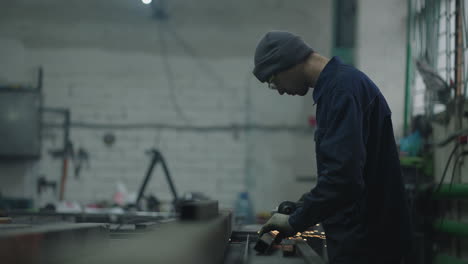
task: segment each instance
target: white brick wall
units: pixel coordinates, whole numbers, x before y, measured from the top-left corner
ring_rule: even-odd
[[[37,1],[26,0],[19,3],[2,3],[0,22],[0,56],[9,58],[14,64],[0,62],[0,79],[31,80],[32,68],[42,64],[45,72],[44,85],[45,106],[70,108],[73,123],[140,124],[144,123],[189,126],[223,126],[253,124],[278,125],[307,125],[307,116],[313,113],[311,96],[304,98],[281,97],[259,84],[251,74],[253,54],[256,42],[269,29],[283,29],[299,33],[325,55],[330,51],[331,31],[331,4],[326,1],[300,1],[285,5],[268,1],[238,1],[234,4],[227,1],[172,1],[170,22],[183,40],[191,46],[198,56],[197,61],[171,34],[164,34],[169,61],[174,77],[174,93],[187,121],[178,114],[171,98],[170,88],[161,53],[157,22],[148,18],[149,12],[137,1],[70,1],[66,5],[57,0]],[[131,191],[137,191],[151,159],[144,152],[151,147],[158,148],[166,158],[178,192],[201,191],[218,200],[223,207],[231,207],[239,191],[250,189],[257,210],[269,210],[285,199],[295,199],[313,186],[296,182],[297,167],[314,168],[313,143],[310,148],[297,148],[305,142],[311,143],[312,136],[286,132],[241,131],[237,134],[232,131],[201,132],[186,130],[144,128],[138,129],[93,129],[74,127],[70,133],[75,149],[82,147],[90,154],[90,168],[82,170],[80,178],[75,179],[70,169],[65,198],[85,202],[111,198],[117,180],[124,182]],[[45,128],[43,135],[43,154],[40,162],[30,165],[0,166],[0,193],[36,197],[39,204],[47,202],[52,195],[35,196],[35,184],[38,175],[45,174],[48,179],[60,181],[61,161],[52,159],[47,151],[61,147],[62,131],[56,128]],[[158,166],[147,189],[163,199],[172,198],[161,170]],[[116,144],[111,147],[105,146],[101,139],[107,131],[116,134]],[[60,122],[61,118],[48,114],[46,118],[47,122]],[[7,172],[15,175],[6,177]]]
[[[102,129],[96,130],[72,129],[72,139],[75,144],[88,150],[91,158],[91,169],[84,172],[75,189],[73,180],[68,183],[67,198],[81,200],[110,198],[117,179],[126,183],[130,189],[136,191],[139,186],[149,164],[149,158],[145,156],[145,150],[156,146],[165,155],[173,174],[175,183],[180,192],[193,191],[202,191],[216,198],[225,191],[236,193],[246,188],[243,183],[245,143],[241,136],[237,141],[230,132],[209,133],[182,131],[145,129],[123,130]],[[136,56],[132,58],[115,54],[111,57],[116,61],[110,64],[103,58],[110,55],[93,52],[80,54],[80,59],[100,61],[78,72],[63,66],[60,62],[75,55],[73,51],[69,53],[41,51],[36,59],[43,62],[52,61],[45,64],[46,74],[44,88],[46,105],[54,107],[70,107],[73,121],[91,122],[116,124],[149,123],[185,124],[185,122],[178,117],[171,102],[166,81],[155,63],[161,61],[160,57]],[[178,101],[190,123],[194,125],[228,125],[242,122],[243,116],[242,107],[243,87],[217,88],[207,80],[178,86],[176,93]],[[184,69],[184,65],[190,65],[191,59],[176,58],[171,62],[177,71],[187,72],[185,79],[204,74],[192,69]],[[151,183],[158,195],[168,196],[169,191],[159,169]],[[103,146],[102,137],[107,130],[115,132],[117,139],[116,144],[110,148]],[[48,175],[57,175],[58,169],[49,171]],[[154,69],[154,71],[139,72],[139,69]],[[232,202],[226,200],[221,203],[227,206]],[[43,162],[45,168],[50,164]],[[177,80],[176,85],[184,81]]]

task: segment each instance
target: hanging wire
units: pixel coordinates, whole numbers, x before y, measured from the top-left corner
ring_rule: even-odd
[[[176,87],[174,80],[174,74],[171,67],[168,55],[167,45],[165,37],[165,29],[163,25],[160,24],[164,22],[158,23],[159,27],[158,29],[160,46],[163,65],[165,70],[170,95],[170,99],[177,114],[186,124],[190,124],[188,119],[178,102],[175,92]]]
[[[183,49],[198,65],[199,69],[205,72],[206,77],[211,79],[217,83],[220,89],[225,87],[225,82],[224,78],[220,75],[214,67],[204,61],[193,46],[181,36],[173,26],[166,22],[167,31],[174,39]]]

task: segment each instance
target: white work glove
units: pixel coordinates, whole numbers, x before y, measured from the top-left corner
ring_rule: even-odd
[[[266,222],[268,223],[264,224],[259,232],[259,236],[263,235],[265,233],[275,230],[276,230],[280,233],[277,236],[278,239],[281,239],[287,237],[293,236],[297,233],[289,223],[289,215],[282,214],[278,213],[276,213]]]

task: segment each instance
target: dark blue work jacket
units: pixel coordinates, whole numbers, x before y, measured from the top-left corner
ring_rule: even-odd
[[[313,92],[313,98],[317,105],[316,113],[317,125],[315,136],[318,177],[317,185],[305,196],[304,206],[291,215],[289,222],[296,230],[301,231],[321,221],[326,232],[329,259],[331,264],[346,263],[394,263],[403,255],[410,245],[410,216],[403,184],[398,154],[394,137],[390,110],[385,99],[375,84],[363,73],[351,66],[342,63],[339,58],[333,57],[320,74]]]

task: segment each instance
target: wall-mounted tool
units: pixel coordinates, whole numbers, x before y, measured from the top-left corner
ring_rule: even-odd
[[[38,178],[37,183],[37,194],[41,194],[46,188],[50,188],[52,189],[55,194],[57,185],[56,181],[49,181],[45,178],[46,177],[42,175]]]
[[[59,199],[61,202],[64,198],[65,186],[67,178],[68,171],[68,167],[69,159],[72,158],[73,152],[73,145],[70,139],[70,133],[71,113],[69,109],[61,108],[48,108],[46,107],[41,110],[44,112],[48,112],[63,115],[63,122],[62,127],[64,132],[62,149],[49,151],[53,157],[62,157],[62,174],[60,184],[60,188]]]
[[[73,162],[75,166],[74,170],[75,172],[75,178],[79,178],[82,167],[85,166],[89,169],[89,154],[85,149],[81,148],[79,148],[75,154],[74,152],[73,158]]]
[[[115,134],[111,132],[108,132],[103,135],[103,140],[104,144],[108,147],[112,147],[114,144],[116,140],[116,138]]]

